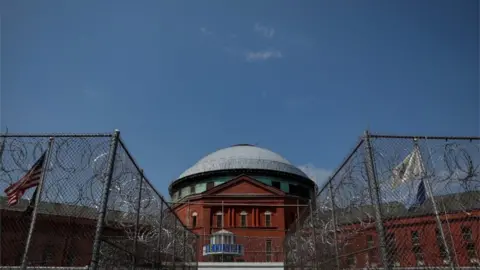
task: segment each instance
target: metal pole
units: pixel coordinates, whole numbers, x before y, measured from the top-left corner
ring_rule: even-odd
[[[332,215],[333,231],[335,255],[336,269],[338,270],[340,267],[339,255],[337,239],[337,223],[336,218],[334,192],[332,183],[330,178],[329,183],[329,187],[330,197],[332,208]]]
[[[119,140],[120,132],[119,130],[115,130],[111,140],[109,157],[108,164],[105,181],[103,187],[100,209],[97,222],[94,241],[92,249],[92,258],[90,266],[91,270],[96,270],[98,266],[99,262],[99,258],[101,245],[101,238],[103,231],[105,223],[105,219],[107,212],[108,201],[110,193],[110,188],[113,175],[114,166],[115,162],[117,149]]]
[[[314,200],[311,199],[310,206],[310,216],[312,228],[313,237],[314,247],[313,252],[314,250],[314,264],[313,269],[317,269],[318,265],[317,258],[317,247],[318,249],[317,242],[317,236],[315,226],[315,219],[313,207]]]
[[[134,231],[134,247],[133,253],[134,251],[132,270],[136,268],[137,263],[137,259],[138,239],[139,228],[140,216],[140,212],[142,196],[142,191],[144,175],[143,168],[140,172],[141,175],[139,180],[138,189],[138,198],[136,208],[136,219]]]
[[[185,228],[184,227],[183,234],[183,267],[181,267],[185,270],[186,264],[186,236],[187,229]]]
[[[420,163],[422,167],[423,175],[422,180],[423,180],[427,190],[427,194],[430,198],[434,212],[436,221],[436,224],[439,230],[442,240],[442,244],[444,245],[446,253],[447,259],[449,262],[449,266],[452,270],[455,269],[452,259],[451,260],[450,250],[448,246],[442,224],[439,214],[434,196],[429,179],[428,178],[427,172],[425,168],[423,163],[423,159],[421,153],[420,148],[418,145],[418,140],[414,138],[414,151],[418,151],[418,155],[420,156]]]
[[[159,268],[161,268],[162,262],[162,257],[161,259],[162,253],[161,255],[162,247],[162,239],[163,225],[164,207],[164,203],[166,203],[162,200],[161,199],[160,214],[160,218],[159,231],[157,243],[158,259],[157,257],[158,261],[157,263]]]
[[[224,226],[224,222],[225,218],[224,213],[224,202],[222,199],[222,205],[221,205],[222,213],[221,215],[222,219],[221,228],[223,232]],[[221,244],[224,244],[224,240],[225,236],[223,235],[219,236],[221,237]],[[222,251],[221,257],[221,261],[224,262],[224,254]],[[256,217],[256,213],[253,217],[254,220]]]
[[[39,183],[37,189],[33,211],[30,225],[29,230],[27,237],[26,243],[21,265],[21,270],[25,270],[27,266],[28,256],[29,249],[32,241],[33,234],[35,227],[38,213],[38,209],[44,184],[45,177],[49,166],[52,150],[54,142],[54,138],[50,136],[48,147],[47,149],[42,171],[40,176]]]
[[[1,243],[3,226],[2,222],[3,216],[3,209],[0,209],[0,265],[3,265],[3,263],[2,248]],[[4,137],[0,146],[0,170],[3,170],[3,156],[5,145],[6,139],[8,138]],[[6,134],[8,133],[8,129],[7,127],[5,135]]]
[[[372,197],[374,206],[375,214],[375,219],[376,229],[378,233],[380,254],[382,261],[382,263],[385,269],[391,269],[391,267],[388,260],[386,248],[386,242],[384,224],[383,225],[380,194],[380,190],[376,176],[374,156],[371,144],[369,132],[365,130],[365,138],[366,146],[365,144],[366,158],[365,164],[367,172],[369,191]]]
[[[2,232],[3,228],[2,224],[3,214],[3,210],[4,209],[0,208],[0,266],[3,265],[2,256]],[[1,160],[1,155],[0,158]]]
[[[177,228],[177,224],[178,220],[176,216],[175,217],[174,225],[173,240],[173,256],[172,269],[176,269],[176,263],[175,265],[176,257],[176,246]]]
[[[458,265],[459,264],[458,259],[458,257],[454,243],[453,234],[451,230],[451,226],[449,221],[448,216],[444,203],[442,201],[442,205],[444,214],[446,220],[447,226],[449,232],[450,240],[452,244],[451,247],[453,250],[454,262],[455,260],[456,265]],[[447,246],[446,248],[448,248]],[[455,267],[455,264],[454,265]]]

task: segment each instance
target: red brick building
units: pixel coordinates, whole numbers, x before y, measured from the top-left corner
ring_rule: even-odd
[[[272,262],[283,262],[283,242],[287,228],[305,208],[314,194],[315,183],[299,169],[277,154],[265,149],[250,145],[236,145],[215,152],[205,157],[185,172],[175,181],[171,184],[169,190],[174,203],[174,209],[181,220],[196,233],[200,235],[199,252],[199,261],[221,261]],[[210,241],[211,234],[223,230],[232,233],[235,237],[235,243],[243,246],[242,254],[234,257],[224,256],[220,258],[203,254],[203,249]]]
[[[41,203],[39,207],[28,258],[29,265],[41,266],[84,267],[90,264],[92,256],[92,249],[96,231],[98,211],[94,208],[54,203]],[[6,205],[6,197],[0,197],[0,266],[19,266],[23,256],[29,228],[32,216],[24,211],[30,203],[26,200],[22,200],[16,205],[12,207]],[[123,250],[133,250],[133,240],[127,236],[125,224],[118,224],[119,220],[125,220],[125,212],[109,211],[106,218],[106,224],[102,236],[102,258],[104,264],[125,266],[130,264],[133,258]],[[140,260],[138,264],[142,265],[144,259],[148,259],[150,263],[157,260],[171,260],[171,256],[165,259],[167,255],[161,254],[150,254],[151,247],[138,246]],[[133,228],[133,220],[131,225],[126,227]]]
[[[432,201],[427,201],[420,207],[412,210],[408,210],[396,203],[384,205],[384,211],[388,209],[384,223],[386,234],[386,243],[387,257],[391,265],[397,267],[417,267],[448,266],[449,262],[432,208]],[[480,200],[480,192],[466,192],[435,197],[436,203],[441,206],[440,218],[442,223],[443,232],[450,252],[450,258],[455,266],[468,267],[480,267]],[[341,210],[337,210],[340,214],[338,239],[340,243],[339,252],[344,255],[340,261],[343,268],[358,268],[382,266],[378,248],[378,236],[374,221],[363,218],[364,224],[349,222],[360,218],[350,214],[341,214]],[[363,215],[370,212],[370,216],[373,216],[372,207],[367,207],[358,213]]]

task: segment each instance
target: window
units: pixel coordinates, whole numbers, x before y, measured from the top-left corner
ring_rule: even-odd
[[[354,254],[349,254],[347,257],[347,263],[348,267],[352,268],[356,266],[356,258]]]
[[[266,227],[270,227],[272,226],[271,221],[271,212],[267,211],[265,213],[265,225]]]
[[[373,236],[371,235],[367,235],[366,239],[367,243],[367,248],[369,248],[367,255],[367,261],[371,262],[376,260],[376,250],[370,249],[374,247],[374,243]],[[371,267],[371,264],[370,265]]]
[[[289,193],[293,195],[297,195],[298,194],[297,187],[296,185],[290,184],[289,185]]]
[[[196,190],[196,186],[195,185],[191,185],[193,186],[190,186],[190,194],[195,194]]]
[[[472,232],[470,227],[466,227],[462,226],[461,231],[462,229],[462,235],[464,240],[470,242],[471,242],[473,238],[472,237]]]
[[[424,258],[421,246],[420,245],[420,239],[418,231],[412,231],[411,234],[411,239],[413,247],[413,252],[416,260],[417,266],[423,266],[424,264]]]
[[[75,255],[75,251],[77,251],[74,246],[73,243],[73,239],[70,239],[67,251],[66,258],[66,265],[69,266],[74,266],[76,259],[75,261],[76,256]]]
[[[444,243],[440,232],[438,228],[434,231],[436,231],[436,239],[437,245],[439,249],[439,253],[441,258],[445,264],[446,264],[450,263],[448,261],[446,246],[445,248]]]
[[[192,228],[196,228],[197,224],[197,214],[195,211],[192,215]]]
[[[368,248],[372,248],[374,246],[374,242],[373,237],[372,235],[367,235],[367,246]]]
[[[310,198],[310,193],[309,189],[306,188],[302,186],[298,186],[298,195],[303,198]]]
[[[272,181],[272,187],[279,189],[281,189],[281,183],[277,181]]]
[[[242,211],[240,215],[241,221],[241,227],[247,227],[247,213],[244,211]]]
[[[178,191],[178,199],[181,199],[182,197],[182,189],[181,187]]]
[[[266,262],[271,262],[272,260],[272,240],[268,239],[267,241],[266,239]]]
[[[42,260],[42,265],[45,266],[51,266],[53,263],[53,253],[54,245],[51,243],[47,243],[47,244],[43,251]]]
[[[393,233],[387,233],[386,237],[387,251],[387,256],[389,265],[392,266],[399,267],[400,265],[397,255],[397,250],[395,234]]]
[[[467,253],[468,258],[472,261],[472,260],[477,259],[478,259],[477,256],[476,250],[475,248],[475,244],[473,243],[467,243],[466,247]]]
[[[207,185],[207,190],[209,190],[213,188],[214,186],[214,182],[208,182]]]
[[[422,250],[420,246],[414,246],[413,248],[413,252],[416,260],[417,266],[423,266],[424,264],[424,258]]]
[[[415,245],[420,245],[420,240],[418,231],[412,231],[411,234],[411,239],[412,243],[415,247]]]
[[[218,228],[223,228],[223,214],[221,212],[217,212],[216,217],[217,218],[216,221],[217,221],[216,224]]]

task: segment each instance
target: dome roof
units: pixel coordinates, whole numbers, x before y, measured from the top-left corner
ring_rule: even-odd
[[[251,169],[269,170],[283,172],[297,175],[305,178],[309,178],[305,173],[278,154],[266,149],[246,144],[239,144],[227,148],[221,149],[206,156],[197,162],[195,165],[188,169],[180,175],[179,179],[189,176],[201,173],[224,170]]]

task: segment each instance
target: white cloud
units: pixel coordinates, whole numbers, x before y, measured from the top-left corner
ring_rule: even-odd
[[[245,53],[246,60],[250,62],[260,61],[264,61],[270,59],[277,58],[281,58],[283,57],[282,53],[278,50],[265,50],[263,51],[249,51]]]
[[[259,23],[256,23],[254,27],[254,31],[257,33],[258,33],[267,38],[273,38],[273,37],[275,33],[275,29],[271,27],[266,26]]]
[[[201,33],[205,35],[211,35],[214,33],[212,32],[206,28],[205,27],[201,27],[200,30]]]
[[[328,180],[332,173],[332,171],[328,169],[323,168],[319,168],[314,165],[310,163],[307,164],[298,166],[298,168],[302,170],[306,175],[316,182],[320,190],[323,186]]]

